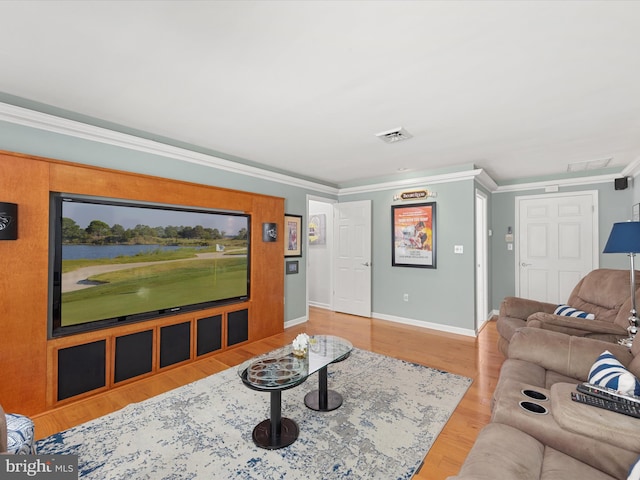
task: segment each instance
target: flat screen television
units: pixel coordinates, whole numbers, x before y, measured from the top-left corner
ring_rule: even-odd
[[[50,304],[50,336],[55,337],[112,326],[248,300],[250,291],[250,215],[238,212],[219,211],[171,205],[140,203],[116,199],[52,193],[50,204]]]

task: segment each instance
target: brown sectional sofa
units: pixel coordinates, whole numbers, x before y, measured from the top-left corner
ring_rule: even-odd
[[[506,297],[501,304],[496,327],[500,336],[498,345],[505,358],[508,354],[509,343],[516,330],[525,326],[529,326],[561,332],[570,335],[597,339],[615,343],[620,338],[627,337],[628,318],[631,308],[630,270],[606,269],[596,269],[585,276],[574,288],[567,301],[567,305],[595,315],[595,319],[591,320],[556,315],[552,314],[559,305],[515,297]],[[640,273],[636,272],[636,284],[640,286]]]
[[[615,478],[590,467],[582,462],[543,444],[530,435],[510,426],[496,423],[491,423],[480,432],[478,438],[458,475],[449,479],[470,480],[566,480],[570,479],[591,480],[615,480]]]
[[[635,376],[640,377],[640,340],[631,349],[602,340],[573,336],[545,329],[524,327],[513,333],[509,344],[508,357],[503,365],[493,399],[491,423],[482,430],[458,475],[450,480],[492,479],[555,480],[577,478],[583,480],[626,479],[628,470],[640,455],[640,419],[577,403],[570,398],[576,384],[587,380],[591,366],[605,350],[609,350]],[[530,398],[531,391],[541,394],[547,398]],[[531,403],[536,411],[525,410]]]

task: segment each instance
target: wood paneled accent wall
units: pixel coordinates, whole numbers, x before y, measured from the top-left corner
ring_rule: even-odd
[[[169,323],[188,320],[244,309],[249,311],[249,342],[282,332],[284,328],[284,281],[283,238],[271,243],[261,241],[262,222],[278,223],[278,231],[283,231],[284,198],[275,197],[137,174],[0,151],[0,201],[18,204],[18,240],[0,241],[0,402],[6,411],[23,413],[29,415],[39,413],[55,406],[55,369],[52,364],[56,348],[144,329],[140,323],[111,328],[107,334],[104,330],[51,340],[47,339],[49,244],[49,191],[73,193],[199,207],[241,211],[251,214],[251,289],[249,301],[224,308],[213,309],[144,322],[146,328],[158,328]]]

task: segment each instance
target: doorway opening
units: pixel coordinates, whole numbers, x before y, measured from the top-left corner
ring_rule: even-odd
[[[306,251],[307,255],[307,319],[309,312],[309,305],[333,311],[333,290],[334,286],[333,273],[333,216],[334,206],[338,201],[320,197],[314,197],[307,195],[307,208],[308,230]]]

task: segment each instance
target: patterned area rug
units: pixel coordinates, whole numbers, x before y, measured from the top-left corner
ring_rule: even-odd
[[[329,366],[329,388],[342,394],[344,401],[341,407],[331,412],[317,412],[304,407],[304,394],[318,388],[318,375],[314,374],[302,385],[282,392],[282,416],[296,420],[300,430],[300,436],[291,446],[276,450],[256,448],[251,437],[254,426],[269,416],[269,394],[251,390],[242,384],[235,367],[139,403],[132,404],[118,411],[39,441],[37,445],[38,454],[79,454],[80,478],[101,480],[216,479],[385,479],[410,479],[419,468],[423,459],[471,383],[470,379],[354,348],[349,359]]]

